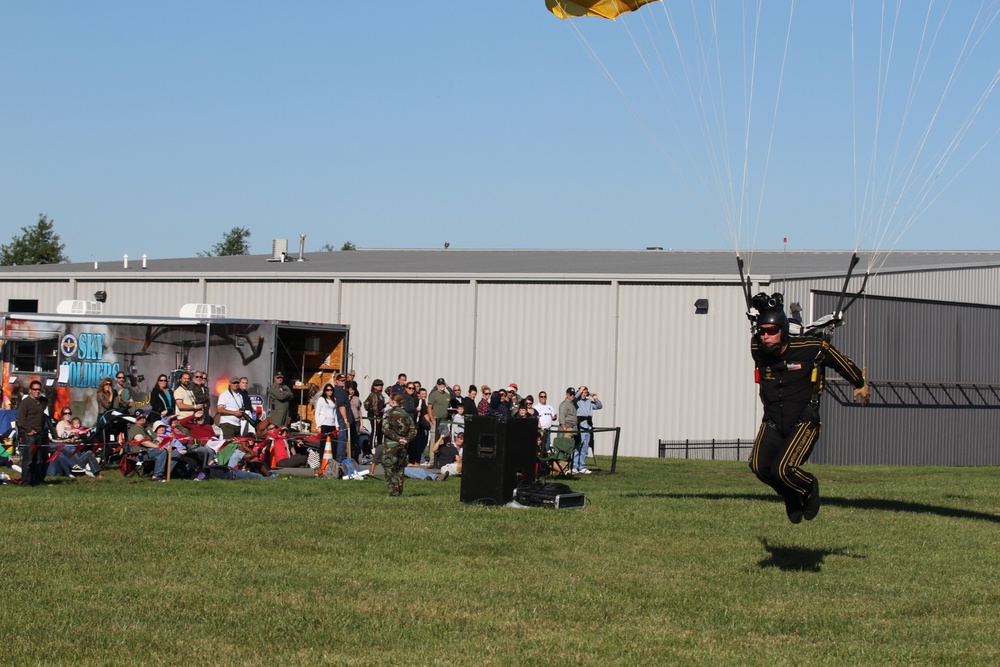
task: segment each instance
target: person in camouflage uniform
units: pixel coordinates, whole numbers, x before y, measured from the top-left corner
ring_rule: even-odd
[[[418,433],[414,422],[410,416],[403,408],[404,396],[400,394],[394,394],[390,400],[391,408],[386,414],[383,420],[384,450],[382,461],[385,477],[390,496],[402,496],[404,476],[404,470],[408,461],[407,443]]]

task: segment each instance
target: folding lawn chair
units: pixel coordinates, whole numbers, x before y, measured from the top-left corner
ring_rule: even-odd
[[[567,474],[572,468],[572,463],[575,446],[575,439],[571,437],[558,437],[553,439],[549,451],[539,456],[539,460],[543,467],[543,474],[552,475],[560,475]]]

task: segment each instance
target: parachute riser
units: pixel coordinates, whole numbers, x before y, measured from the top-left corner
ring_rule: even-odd
[[[742,258],[737,253],[737,261],[741,287],[745,299],[746,309],[746,314],[750,322],[755,325],[756,320],[754,315],[751,301],[752,301],[751,293],[752,289],[752,284],[750,276],[744,274],[744,263]],[[756,326],[751,326],[754,330]]]
[[[835,329],[844,324],[844,314],[865,291],[871,272],[866,272],[860,289],[854,294],[848,303],[844,306],[844,301],[854,269],[860,260],[855,252],[852,257],[838,301],[837,306],[833,313],[820,318],[812,323],[803,327],[803,335],[819,336],[827,341],[831,340]]]

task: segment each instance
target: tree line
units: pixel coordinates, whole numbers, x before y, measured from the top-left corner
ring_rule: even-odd
[[[37,223],[21,228],[21,234],[15,234],[8,244],[0,245],[0,266],[21,266],[66,263],[71,261],[65,252],[65,246],[55,231],[54,220],[50,220],[46,215],[40,214]],[[251,231],[244,227],[235,227],[223,234],[223,238],[209,249],[196,254],[201,257],[250,255],[250,241]],[[340,251],[356,250],[356,246],[348,240],[341,246]],[[320,250],[334,252],[335,248],[327,242]]]

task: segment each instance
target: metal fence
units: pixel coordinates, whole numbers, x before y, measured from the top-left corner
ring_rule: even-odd
[[[728,460],[739,461],[748,460],[753,444],[753,439],[746,439],[724,440],[720,439],[704,440],[658,440],[659,453],[659,458],[676,458],[714,460]]]

